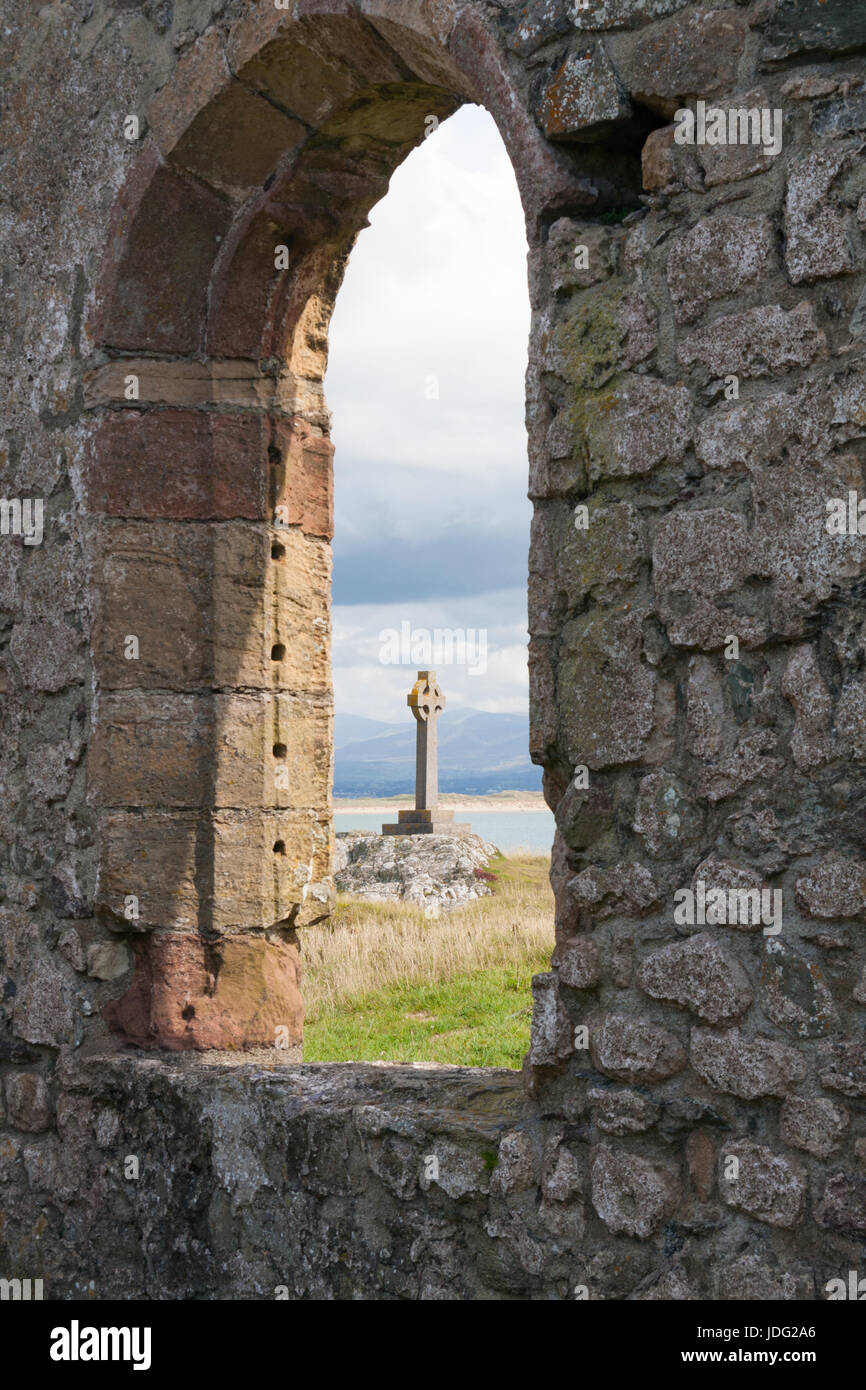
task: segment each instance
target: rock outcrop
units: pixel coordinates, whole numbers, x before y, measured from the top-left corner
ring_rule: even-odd
[[[499,851],[476,835],[463,836],[441,835],[394,837],[368,832],[349,832],[337,833],[334,866],[336,886],[339,891],[378,900],[401,900],[423,907],[433,915],[456,908],[492,892],[483,877],[488,861]]]

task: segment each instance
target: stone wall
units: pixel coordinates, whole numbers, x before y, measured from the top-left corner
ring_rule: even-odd
[[[866,836],[866,629],[857,614],[866,565],[857,519],[866,426],[863,283],[866,218],[866,20],[847,0],[767,0],[718,8],[670,1],[295,0],[290,8],[201,0],[141,4],[83,0],[39,10],[4,0],[2,167],[3,495],[46,500],[43,544],[0,536],[2,1088],[2,1273],[45,1278],[57,1297],[74,1296],[102,1271],[98,1293],[270,1297],[271,1279],[297,1296],[443,1297],[457,1282],[467,1296],[716,1297],[813,1297],[857,1263],[866,1226]],[[557,945],[551,972],[538,978],[524,1101],[502,1075],[407,1072],[423,1126],[406,1119],[403,1073],[388,1069],[230,1070],[196,1055],[300,1041],[302,926],[327,912],[331,896],[329,602],[331,444],[322,387],[330,312],[353,241],[395,168],[430,126],[469,99],[491,110],[513,162],[526,213],[533,317],[527,390],[531,494],[537,506],[530,555],[531,745],[556,816]],[[678,143],[678,110],[779,112],[781,147]],[[766,920],[711,912],[714,890],[765,891]],[[304,1241],[266,1235],[271,1190],[295,1212]],[[491,1120],[467,1138],[455,1099],[469,1089]],[[126,1234],[114,1263],[94,1192]],[[192,1052],[181,1065],[135,1053],[135,1048]],[[139,1179],[123,1176],[129,1154],[144,1158]],[[832,498],[847,522],[827,529]],[[432,1152],[441,1176],[421,1181]]]

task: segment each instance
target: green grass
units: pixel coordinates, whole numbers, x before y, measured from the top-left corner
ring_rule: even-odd
[[[456,1065],[519,1068],[528,1048],[531,1010],[530,975],[548,968],[548,956],[541,956],[530,969],[517,971],[504,967],[455,977],[447,981],[421,985],[396,987],[359,997],[353,1005],[306,1026],[304,1061],[342,1060],[429,1061]]]
[[[491,859],[485,878],[493,893],[438,919],[426,920],[421,910],[399,902],[381,902],[341,895],[332,920],[303,932],[304,990],[308,1006],[303,1055],[305,1061],[425,1061],[456,1065],[519,1068],[529,1045],[532,974],[547,970],[553,945],[553,900],[548,879],[549,859],[545,856],[523,855]]]

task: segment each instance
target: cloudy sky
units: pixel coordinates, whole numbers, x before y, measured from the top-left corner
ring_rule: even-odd
[[[391,721],[402,719],[414,666],[382,663],[381,632],[446,629],[487,634],[486,670],[471,674],[464,664],[435,666],[450,705],[519,713],[527,709],[526,642],[526,577],[529,524],[523,383],[529,322],[523,218],[512,169],[491,117],[479,107],[465,107],[427,138],[394,174],[388,195],[373,211],[354,251],[334,313],[326,389],[336,449],[336,532],[334,546],[334,673],[336,710]]]

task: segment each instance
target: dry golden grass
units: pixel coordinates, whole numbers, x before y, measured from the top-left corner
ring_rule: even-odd
[[[548,881],[549,857],[529,855],[492,861],[488,868],[496,877],[494,893],[438,918],[426,919],[422,910],[399,902],[376,902],[341,895],[331,925],[304,929],[302,937],[306,1013],[309,1024],[363,995],[395,985],[427,984],[502,966],[530,975],[539,968],[539,958],[550,957],[554,942],[553,898]]]

